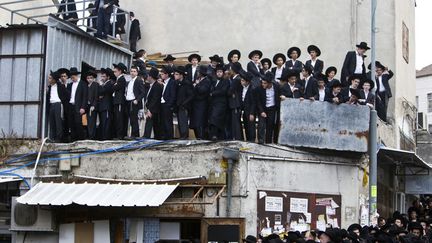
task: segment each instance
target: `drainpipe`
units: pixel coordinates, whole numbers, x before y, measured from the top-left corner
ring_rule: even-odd
[[[231,207],[232,195],[233,167],[234,161],[238,161],[239,159],[239,149],[229,148],[224,148],[223,153],[223,158],[228,160],[227,181],[227,192],[226,213],[226,217],[230,217],[231,215]]]

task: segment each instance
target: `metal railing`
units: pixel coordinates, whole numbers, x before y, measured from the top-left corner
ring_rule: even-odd
[[[32,20],[34,23],[46,25],[47,23],[40,19],[46,17],[47,17],[51,14],[58,16],[64,14],[77,13],[82,13],[82,16],[75,19],[69,19],[69,21],[77,21],[76,26],[82,28],[84,31],[84,28],[91,30],[91,34],[97,31],[94,25],[93,27],[87,26],[86,20],[90,19],[97,19],[97,12],[95,16],[86,16],[86,11],[96,11],[96,8],[86,8],[87,4],[96,2],[93,0],[85,0],[75,1],[76,10],[59,12],[40,14],[33,15],[29,15],[22,13],[24,12],[54,8],[58,9],[59,7],[67,5],[71,3],[66,3],[50,4],[32,7],[19,8],[15,9],[11,8],[11,6],[28,2],[32,2],[37,0],[17,0],[15,1],[0,3],[0,9],[10,12],[10,24],[13,25],[15,21],[15,15],[26,19],[26,23],[30,24]],[[125,27],[124,40],[119,40],[123,45],[129,46],[130,18],[130,12],[116,6],[112,6],[118,10],[111,14],[111,19],[117,20],[118,16],[123,15],[125,16]],[[112,35],[108,34],[109,38],[117,40],[115,33],[116,33],[116,21],[112,21]],[[77,5],[82,5],[82,8],[78,8]]]

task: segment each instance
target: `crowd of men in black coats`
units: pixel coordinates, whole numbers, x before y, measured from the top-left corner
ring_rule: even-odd
[[[354,52],[348,52],[342,70],[342,79],[338,80],[334,78],[338,69],[329,66],[323,75],[324,62],[316,58],[322,53],[316,45],[311,45],[307,48],[311,58],[304,64],[297,60],[301,53],[298,47],[291,47],[287,53],[289,60],[281,53],[274,55],[273,62],[276,66],[271,69],[271,61],[266,58],[262,59],[262,52],[258,50],[251,51],[248,56],[250,60],[245,71],[239,61],[241,54],[239,50],[232,50],[228,55],[229,64],[224,64],[221,57],[217,55],[210,57],[211,65],[199,65],[202,57],[197,54],[191,54],[188,59],[190,64],[183,66],[175,66],[172,62],[176,59],[170,55],[165,58],[166,64],[159,70],[153,66],[148,70],[143,59],[137,59],[129,70],[124,63],[113,64],[113,68],[101,68],[99,77],[94,69],[81,74],[77,68],[66,69],[62,68],[50,74],[47,96],[48,113],[51,140],[58,142],[86,139],[117,139],[145,137],[166,140],[174,139],[175,116],[177,119],[178,137],[186,140],[189,136],[189,129],[193,129],[195,139],[226,140],[243,140],[261,143],[277,143],[279,130],[280,103],[284,100],[290,98],[324,101],[336,104],[346,103],[377,107],[380,118],[385,120],[387,103],[392,93],[388,82],[392,75],[380,62],[376,63],[377,70],[375,77],[377,88],[373,93],[375,82],[370,79],[371,75],[365,73],[364,53],[369,47],[362,41]],[[145,126],[140,130],[140,120],[145,120]]]

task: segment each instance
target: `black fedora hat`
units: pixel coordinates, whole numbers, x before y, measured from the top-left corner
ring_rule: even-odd
[[[357,230],[360,232],[362,229],[361,225],[357,223],[353,223],[355,224],[351,224],[348,228],[347,231],[352,232],[350,231]]]
[[[342,87],[342,84],[341,83],[336,81],[337,82],[333,82],[331,86],[332,89],[338,87]]]
[[[127,69],[126,65],[120,62],[121,63],[115,64],[114,62],[113,67],[118,69],[124,73],[128,72],[127,71]]]
[[[60,77],[60,73],[57,72],[59,71],[52,72],[54,71],[50,71],[50,75],[56,82]]]
[[[56,72],[60,75],[64,73],[65,74],[69,77],[70,75],[70,71],[68,69],[64,68],[59,68]]]
[[[215,71],[221,70],[224,71],[226,70],[225,65],[221,64],[217,64],[219,65],[216,65]]]
[[[374,87],[375,83],[370,79],[365,79],[363,82],[362,87],[364,83],[369,83],[370,85],[370,89],[371,91]]]
[[[324,74],[320,73],[316,73],[313,75],[317,81],[322,81],[327,82],[326,76]]]
[[[267,72],[262,78],[263,81],[272,82],[273,82],[274,78],[274,74],[271,72]]]
[[[231,64],[231,68],[234,72],[238,74],[243,70],[242,66],[240,62],[236,62]]]
[[[158,78],[159,74],[159,70],[157,68],[153,67],[152,67],[149,72],[149,76],[156,80]]]
[[[145,80],[148,76],[148,73],[146,69],[144,67],[142,70],[141,68],[138,72],[138,75],[143,77]]]
[[[207,70],[208,72],[207,66],[203,65],[201,65],[198,67],[198,71],[201,75],[206,76],[207,76]]]
[[[296,51],[298,55],[298,59],[301,55],[301,50],[297,47],[293,47],[289,48],[287,52],[287,56],[290,58],[293,51]]]
[[[240,59],[241,55],[240,51],[236,49],[232,50],[228,53],[228,61],[231,62],[231,57],[232,59],[233,55],[237,54],[239,59]]]
[[[253,78],[253,76],[250,72],[242,71],[241,71],[239,75],[240,75],[241,78],[249,82],[251,82]]]
[[[265,64],[263,63],[268,63],[269,65],[269,69],[272,65],[272,63],[270,59],[268,58],[264,58],[260,61],[263,66]]]
[[[170,54],[166,56],[163,60],[163,61],[168,62],[169,61],[173,61],[177,59]]]
[[[201,60],[201,56],[195,53],[192,54],[188,56],[188,61],[191,62],[192,62],[192,59],[195,58],[198,60],[199,63]]]
[[[181,74],[184,76],[187,74],[186,70],[184,66],[177,66],[174,70],[174,72]]]
[[[334,71],[336,76],[337,72],[337,68],[333,66],[331,66],[327,68],[325,72],[325,75],[328,76],[330,72]]]
[[[385,69],[385,66],[378,61],[375,61],[375,65],[377,69],[378,68]],[[372,63],[371,62],[368,66],[368,69],[371,70]]]
[[[276,64],[277,64],[276,61],[280,58],[282,58],[284,64],[286,61],[286,57],[285,55],[281,53],[278,53],[274,55],[273,59],[273,63]]]
[[[243,242],[250,243],[255,243],[257,242],[257,238],[251,235],[248,235],[244,240],[243,238]]]
[[[287,80],[291,77],[297,77],[299,74],[299,72],[292,69],[285,69],[282,74],[280,80],[285,81],[289,81]]]
[[[352,80],[359,79],[361,83],[363,80],[363,76],[360,74],[354,74],[350,76],[348,80],[351,84],[351,82]]]
[[[255,55],[258,55],[260,60],[263,54],[262,51],[258,50],[254,50],[250,52],[248,56],[250,60],[251,59],[253,59],[251,58]]]
[[[312,52],[310,51],[315,51],[318,57],[319,56],[321,55],[321,52],[319,48],[315,45],[309,45],[307,48],[308,53]]]
[[[361,49],[368,50],[371,48],[369,47],[368,46],[366,42],[360,42],[360,44],[356,45],[356,47]]]
[[[214,55],[210,57],[209,56],[210,61],[214,61],[218,63],[222,63],[223,62],[221,57],[218,55],[216,54]]]
[[[69,71],[70,73],[70,75],[76,75],[81,74],[81,71],[80,73],[76,67],[71,67]]]
[[[360,98],[360,91],[358,89],[354,89],[350,88],[351,97],[353,95],[357,97],[359,100]]]
[[[95,71],[94,70],[90,70],[86,73],[85,77],[87,78],[88,76],[92,76],[93,78],[97,78],[97,75]]]
[[[173,68],[172,68],[168,66],[164,66],[161,68],[161,72],[171,75],[173,72],[174,71]]]

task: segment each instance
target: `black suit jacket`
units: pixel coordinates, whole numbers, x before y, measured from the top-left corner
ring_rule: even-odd
[[[145,91],[144,82],[141,78],[137,77],[134,83],[133,88],[133,92],[135,97],[136,98],[134,99],[138,101],[138,105],[137,103],[139,109],[142,109],[143,107],[142,101],[145,95]],[[127,84],[126,87],[128,87]]]
[[[91,108],[91,106],[95,107],[96,110],[99,98],[99,84],[95,81],[89,86],[88,91],[88,103]]]
[[[311,67],[312,71],[312,74],[318,74],[322,73],[322,71],[324,66],[324,62],[321,60],[317,59],[315,63],[315,66],[312,66],[312,61],[310,60],[306,61],[305,66],[307,66]]]
[[[124,11],[120,9],[117,10],[117,11],[115,27],[116,31],[116,34],[123,34],[127,33],[125,31],[126,15],[121,13],[124,13]]]
[[[371,92],[368,93],[367,98],[364,91],[362,89],[360,92],[360,99],[364,99],[366,101],[359,102],[360,104],[365,105],[368,103],[374,105],[375,99],[375,95]]]
[[[187,64],[186,67],[187,74],[186,79],[187,79],[193,83],[194,83],[197,78],[198,74],[197,72],[198,72],[199,65],[197,65],[195,72],[196,73],[192,73],[192,66],[191,64]]]
[[[241,82],[241,78],[238,74],[236,77],[230,80],[230,86],[228,90],[228,104],[230,109],[239,109],[241,106],[241,98],[242,100],[241,93],[242,87]]]
[[[348,86],[350,85],[348,81],[347,82],[347,78],[353,75],[355,71],[356,67],[357,60],[356,55],[357,57],[357,52],[355,51],[350,51],[348,52],[347,52],[343,65],[341,73],[341,82],[344,86]],[[362,74],[365,75],[366,75],[365,66],[363,61],[362,70]],[[363,59],[364,61],[364,57],[363,55]]]
[[[141,38],[140,24],[138,19],[134,19],[131,23],[129,39],[132,40],[140,40]]]
[[[391,98],[392,96],[392,92],[390,87],[389,80],[393,77],[394,73],[390,70],[389,69],[388,74],[383,74],[382,77],[382,82],[384,87],[386,91],[385,92],[388,98]],[[379,92],[380,86],[380,84],[378,78],[376,78],[376,85],[377,83],[376,91]]]
[[[191,108],[191,102],[193,99],[193,88],[192,83],[187,79],[185,78],[181,81],[176,81],[177,88],[176,92],[177,92],[176,104],[178,108],[182,108],[189,109]]]
[[[56,82],[57,88],[57,93],[60,99],[62,104],[64,105],[68,103],[70,99],[70,93],[66,87],[59,81]],[[50,104],[51,86],[50,84],[48,87],[48,90],[46,96],[46,103],[47,111],[49,111]]]
[[[302,91],[301,97],[308,99],[312,97],[317,97],[315,96],[319,95],[317,80],[313,77],[311,75],[308,81],[307,86],[305,86],[306,84],[305,80],[302,80],[302,87],[303,93]]]
[[[255,78],[262,78],[264,73],[263,70],[263,69],[258,70],[254,62],[252,61],[250,61],[247,65],[247,72],[250,72],[254,77]]]
[[[114,81],[112,80],[108,80],[110,81],[107,81],[99,87],[99,101],[98,110],[101,111],[112,111],[113,101],[113,95]]]
[[[88,106],[88,86],[86,82],[82,81],[78,81],[78,85],[75,93],[75,97],[74,101],[75,101],[74,105],[75,109],[75,112],[79,113],[79,110],[82,109],[86,110]],[[72,84],[74,83],[69,83],[67,89],[68,87],[69,92],[72,93]]]
[[[249,85],[249,86],[246,92],[244,100],[242,100],[242,97],[240,97],[241,101],[241,109],[243,110],[244,114],[248,116],[251,115],[255,115],[256,113],[256,107],[255,100],[256,96],[255,93],[255,89],[253,89],[252,85]],[[243,91],[246,88],[242,86],[241,92],[240,95],[242,95]]]
[[[145,102],[145,107],[153,114],[158,114],[160,111],[161,103],[161,99],[162,95],[163,85],[162,85],[156,81],[152,86],[151,88],[147,89],[146,93]]]
[[[302,71],[303,67],[303,63],[301,61],[297,60],[296,61],[294,65],[291,60],[288,60],[285,64],[285,69],[290,69],[296,71],[298,73],[300,73]]]
[[[103,10],[108,14],[112,13],[113,9],[113,4],[114,0],[104,0],[104,4],[109,4],[109,6],[105,9]],[[96,14],[99,9],[100,0],[96,0],[94,5],[96,9],[95,8]]]
[[[174,109],[176,104],[176,100],[177,94],[176,95],[177,87],[176,82],[174,79],[170,78],[167,86],[163,94],[163,97],[165,101],[165,104],[169,106],[172,109]]]
[[[61,4],[68,3],[66,7],[66,5],[63,5],[59,6],[58,10],[58,14],[62,14],[62,16],[63,20],[74,19],[78,19],[78,16],[76,12],[70,13],[64,13],[62,12],[72,11],[76,11],[76,7],[75,2],[74,0],[62,0],[61,3]]]
[[[296,83],[295,86],[295,87],[299,89],[293,92],[292,91],[290,86],[289,83],[285,83],[285,84],[281,86],[280,96],[281,95],[282,95],[288,98],[299,98],[301,97],[301,93],[302,87],[301,85]]]
[[[275,77],[276,80],[276,73],[277,67],[273,67],[272,69],[271,67],[271,71]],[[284,73],[285,69],[285,67],[282,67],[282,73]]]
[[[329,103],[334,103],[333,98],[337,98],[336,97],[339,99],[339,103],[337,104],[344,103],[344,98],[342,94],[340,92],[338,95],[334,96],[332,91],[331,90],[327,90],[329,91],[326,91],[324,101],[331,102]]]
[[[124,104],[126,100],[125,97],[126,80],[125,79],[123,75],[121,77],[117,78],[117,79],[114,83],[113,89],[114,91],[113,104],[115,105]]]
[[[265,112],[266,104],[266,90],[261,86],[260,86],[256,88],[256,107],[258,114]],[[275,106],[278,110],[280,106],[280,87],[278,83],[273,82],[274,92],[274,100]]]

